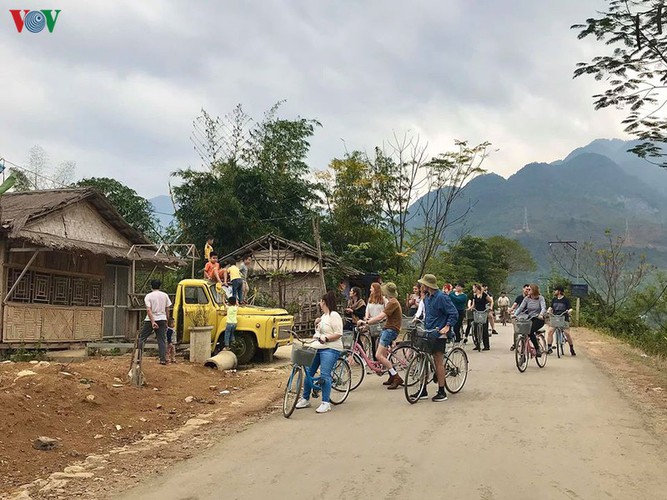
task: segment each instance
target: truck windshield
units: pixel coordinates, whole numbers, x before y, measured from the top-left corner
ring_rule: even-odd
[[[216,303],[216,304],[220,305],[224,305],[224,302],[222,293],[225,293],[223,292],[218,292],[215,285],[211,285],[210,288],[211,295]]]

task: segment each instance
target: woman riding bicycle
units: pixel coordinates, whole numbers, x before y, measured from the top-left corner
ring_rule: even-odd
[[[570,301],[564,296],[564,288],[561,286],[556,286],[554,290],[554,298],[552,299],[551,306],[547,312],[564,316],[565,321],[569,321],[572,308]],[[576,356],[573,344],[573,340],[569,328],[564,328],[563,332],[566,338],[570,348],[570,352],[572,356]],[[547,331],[548,343],[548,351],[550,355],[552,351],[552,345],[554,333],[554,328],[550,326]]]
[[[322,402],[315,412],[323,413],[331,410],[330,396],[332,388],[332,379],[331,372],[343,349],[341,337],[343,332],[343,321],[336,309],[336,298],[334,292],[327,292],[321,299],[319,304],[322,314],[316,327],[316,331],[313,337],[316,341],[309,345],[318,350],[311,366],[306,369],[307,375],[304,385],[303,397],[297,402],[296,409],[302,409],[310,406],[310,398],[313,387],[312,379],[319,368],[322,382]]]
[[[547,309],[544,297],[540,294],[540,290],[538,284],[530,284],[530,293],[525,297],[520,305],[514,313],[514,316],[525,315],[531,322],[531,327],[529,337],[535,348],[537,357],[541,357],[542,353],[538,341],[536,334],[545,324],[544,318]]]

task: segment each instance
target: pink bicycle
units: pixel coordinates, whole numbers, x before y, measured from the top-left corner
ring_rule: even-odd
[[[388,371],[381,363],[370,358],[359,341],[360,337],[360,332],[357,327],[352,331],[347,331],[343,332],[342,340],[347,356],[347,360],[352,372],[352,377],[350,391],[354,390],[363,382],[367,368],[379,376],[385,375]],[[399,374],[404,373],[415,352],[409,344],[402,342],[391,348],[388,359]]]

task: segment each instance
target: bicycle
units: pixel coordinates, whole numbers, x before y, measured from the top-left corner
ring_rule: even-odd
[[[483,341],[483,334],[484,326],[488,321],[488,316],[489,310],[488,308],[483,311],[473,310],[473,322],[474,326],[473,339],[476,347],[480,350],[482,349]]]
[[[514,329],[517,336],[516,344],[514,350],[517,369],[522,373],[527,369],[528,363],[530,358],[535,358],[538,367],[543,368],[546,366],[548,354],[546,341],[542,333],[536,333],[542,356],[538,357],[534,346],[530,340],[529,335],[532,325],[532,321],[525,319],[517,319],[514,325]]]
[[[357,327],[355,335],[350,332],[344,332],[342,338],[343,346],[346,350],[348,363],[351,369],[351,391],[355,390],[363,381],[366,373],[366,367],[379,376],[386,374],[388,370],[378,361],[371,359],[365,352],[359,340],[363,335]],[[391,349],[388,358],[395,370],[401,374],[407,369],[407,365],[413,356],[413,351],[409,344],[401,342]]]
[[[509,319],[509,315],[508,306],[501,306],[500,309],[500,319],[503,326],[506,326]]]
[[[554,328],[554,332],[556,345],[556,349],[558,358],[564,355],[564,344],[566,339],[565,335],[564,330],[569,327],[569,323],[566,321],[565,316],[566,313],[559,314],[561,315],[552,314],[549,319],[550,326]]]
[[[283,401],[283,416],[288,419],[292,414],[301,395],[305,376],[309,377],[306,368],[312,366],[317,350],[309,345],[315,340],[307,341],[300,338],[295,332],[291,332],[295,340],[302,344],[293,343],[291,356],[292,368],[285,389]],[[345,357],[345,351],[342,351],[332,370],[332,381],[331,404],[336,405],[342,404],[347,398],[351,389],[351,369]],[[321,376],[312,377],[313,387],[312,396],[316,398],[321,390]]]
[[[437,330],[428,330],[417,328],[412,338],[412,348],[415,353],[406,370],[404,381],[404,393],[407,400],[410,404],[417,403],[430,380],[435,380],[435,363],[432,353],[439,335]],[[455,394],[461,391],[467,379],[468,367],[468,358],[466,352],[456,343],[444,352],[445,386],[450,393]]]

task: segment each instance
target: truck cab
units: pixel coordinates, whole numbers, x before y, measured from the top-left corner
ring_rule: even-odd
[[[220,350],[226,325],[227,307],[222,292],[218,291],[215,283],[201,279],[185,279],[178,284],[173,308],[176,336],[179,343],[189,343],[190,328],[194,326],[195,318],[205,318],[206,325],[213,327],[211,335],[211,351],[214,355]],[[234,351],[237,356],[239,364],[244,364],[260,353],[265,360],[270,360],[276,349],[291,342],[291,333],[293,326],[293,317],[285,309],[250,306],[239,306],[235,336],[236,340]]]

